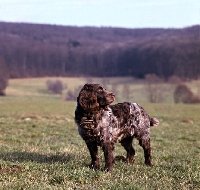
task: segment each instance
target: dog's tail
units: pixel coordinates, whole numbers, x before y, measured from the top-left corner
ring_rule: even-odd
[[[159,124],[159,120],[154,117],[153,117],[151,118],[150,119],[150,126],[158,126]]]

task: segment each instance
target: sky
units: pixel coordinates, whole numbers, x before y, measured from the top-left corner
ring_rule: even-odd
[[[76,26],[85,26],[108,27],[133,28],[181,28],[198,24],[200,24],[200,0],[0,0],[0,21],[11,22],[40,23],[39,24],[65,25]]]

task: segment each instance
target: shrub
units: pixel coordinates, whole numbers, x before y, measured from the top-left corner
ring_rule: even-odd
[[[0,96],[5,96],[5,90],[8,84],[8,70],[6,68],[4,59],[0,57]]]
[[[76,95],[75,94],[72,90],[68,90],[67,94],[66,95],[66,100],[69,101],[74,101],[76,99]]]
[[[168,82],[172,84],[180,84],[182,81],[182,79],[177,76],[174,75],[168,78]]]
[[[62,81],[58,80],[54,81],[48,80],[47,82],[46,80],[47,89],[51,92],[55,94],[62,94],[63,86]]]
[[[7,86],[8,82],[7,78],[5,77],[0,73],[0,96],[5,96],[5,90]]]
[[[74,91],[70,90],[67,91],[69,92],[67,92],[65,100],[68,101],[76,101],[79,93],[82,87],[83,86],[81,86],[77,87]]]
[[[189,87],[184,84],[181,84],[177,86],[174,92],[174,102],[177,103],[200,103],[200,99],[199,97],[194,95],[193,93],[189,88]]]

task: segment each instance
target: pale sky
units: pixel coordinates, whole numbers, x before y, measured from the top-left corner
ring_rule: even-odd
[[[141,28],[145,28],[150,27],[155,28],[159,27],[166,28],[180,28],[193,25],[200,24],[200,0],[0,0],[0,21],[13,22],[39,23],[46,24],[66,25],[77,26],[86,26],[109,27]]]

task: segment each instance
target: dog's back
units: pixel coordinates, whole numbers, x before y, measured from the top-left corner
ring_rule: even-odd
[[[151,118],[143,108],[139,104],[135,103],[127,102],[123,102],[125,103],[120,103],[113,105],[108,106],[112,109],[114,115],[117,117],[121,127],[125,126],[123,125],[131,124],[131,123],[136,125],[143,124],[148,125],[146,126],[147,128],[150,126],[156,126],[160,123],[159,122],[156,118]],[[130,120],[132,121],[130,124]]]

